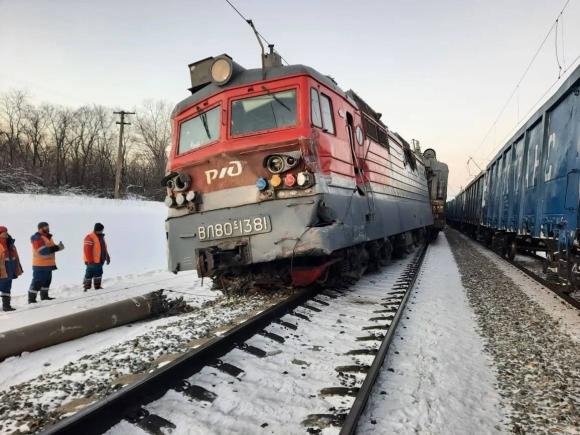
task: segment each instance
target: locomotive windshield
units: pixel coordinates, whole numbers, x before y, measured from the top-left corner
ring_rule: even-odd
[[[209,143],[219,139],[220,112],[221,108],[218,106],[214,108],[188,120],[182,123],[180,127],[179,146],[178,153],[180,154]]]
[[[296,125],[296,89],[278,92],[237,100],[232,103],[231,124],[231,135],[237,135],[292,126]]]

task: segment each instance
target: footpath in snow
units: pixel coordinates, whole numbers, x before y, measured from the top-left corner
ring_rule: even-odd
[[[580,355],[577,338],[580,334],[578,326],[578,312],[570,309],[566,304],[556,300],[554,294],[496,255],[454,230],[449,229],[447,233],[462,279],[468,299],[476,315],[479,332],[486,339],[486,354],[491,356],[497,371],[497,387],[502,397],[509,431],[516,433],[555,433],[578,434],[580,426]]]
[[[445,235],[441,233],[436,241],[430,245],[413,293],[392,344],[357,432],[361,434],[393,434],[434,433],[438,434],[501,433],[503,419],[499,393],[495,390],[496,376],[489,357],[484,353],[484,342],[477,332],[477,322],[466,297],[457,266]]]

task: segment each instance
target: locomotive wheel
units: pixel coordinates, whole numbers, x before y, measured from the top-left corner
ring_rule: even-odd
[[[391,261],[392,257],[392,253],[393,251],[391,242],[387,239],[382,244],[380,248],[379,255],[379,262],[381,266],[387,266]]]
[[[368,267],[369,261],[369,255],[366,249],[362,246],[356,246],[348,249],[346,254],[347,256],[346,260],[347,266],[343,273],[345,278],[350,279],[356,282],[363,276],[366,271]]]
[[[380,245],[378,241],[372,241],[367,244],[366,249],[369,255],[368,268],[369,271],[372,272],[378,271],[381,265],[380,262]]]

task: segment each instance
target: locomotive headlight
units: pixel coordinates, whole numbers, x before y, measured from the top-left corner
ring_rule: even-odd
[[[173,188],[175,192],[182,192],[186,190],[190,187],[191,183],[191,177],[189,174],[181,172],[173,180],[169,180],[173,182]]]
[[[281,177],[277,174],[273,175],[270,181],[270,184],[275,188],[280,186],[282,182],[282,181]]]
[[[284,171],[285,167],[285,163],[283,158],[282,157],[277,155],[272,155],[274,156],[269,156],[266,161],[266,167],[270,172],[274,174],[278,174]]]
[[[297,176],[297,184],[300,186],[304,186],[311,183],[311,175],[307,172],[300,172]]]
[[[180,193],[176,195],[176,202],[178,206],[182,206],[185,202],[185,196],[181,193]]]
[[[257,187],[259,191],[263,191],[267,188],[268,184],[267,180],[265,178],[261,177],[257,179],[256,183],[256,187]]]
[[[167,195],[165,198],[164,202],[167,207],[171,208],[174,204],[174,198],[171,196]]]
[[[289,173],[285,176],[284,180],[284,184],[289,187],[291,187],[295,185],[296,183],[296,179],[293,174]]]
[[[233,70],[233,66],[231,60],[225,57],[216,58],[211,67],[211,76],[214,83],[218,85],[222,85],[228,82],[232,76]]]
[[[187,193],[185,198],[187,201],[192,202],[195,198],[196,194],[195,191],[192,190]]]

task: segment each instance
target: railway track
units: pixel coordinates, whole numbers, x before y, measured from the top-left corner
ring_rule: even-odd
[[[354,433],[378,375],[427,250],[427,246],[419,248],[416,252],[349,287],[324,290],[309,288],[298,291],[288,298],[219,336],[208,341],[134,383],[46,429],[45,434],[144,433],[159,434],[166,430],[191,433],[228,432],[254,433],[265,428],[280,432],[318,433],[327,427],[343,434]]]
[[[517,259],[511,260],[480,241],[470,238],[476,242],[481,246],[492,252],[533,279],[540,284],[547,288],[555,294],[561,299],[577,309],[580,309],[580,301],[564,291],[566,286],[558,282],[551,281],[535,272],[529,268],[523,263]],[[535,254],[521,254],[538,261],[543,261],[543,258]],[[466,237],[470,237],[463,233],[462,233]]]
[[[565,286],[556,282],[551,281],[539,275],[532,270],[528,268],[523,264],[515,259],[513,260],[507,259],[496,252],[496,254],[527,275],[550,290],[563,300],[572,306],[580,310],[580,301],[574,298],[569,294],[564,291]],[[534,255],[533,258],[539,261],[542,258]]]

